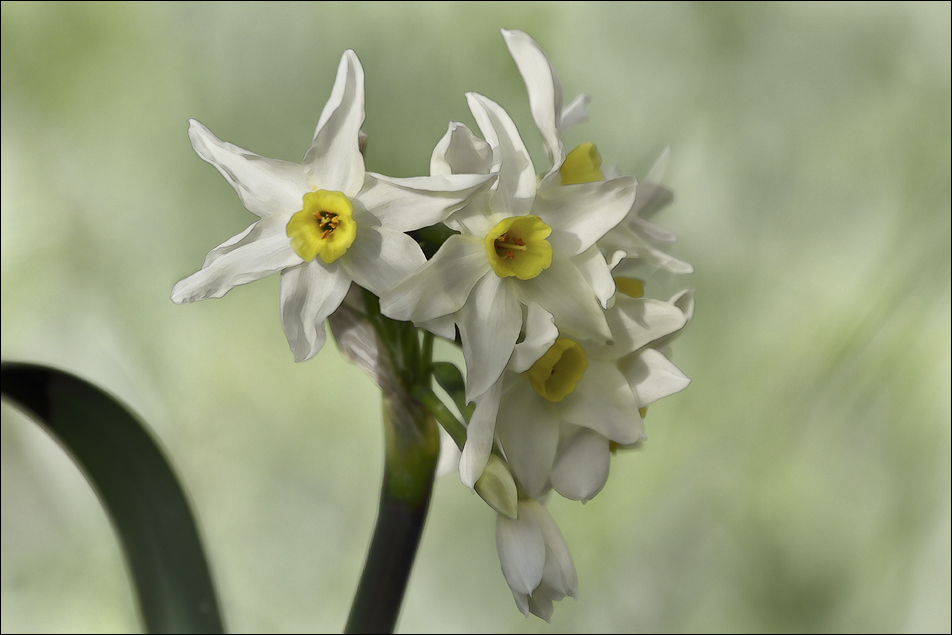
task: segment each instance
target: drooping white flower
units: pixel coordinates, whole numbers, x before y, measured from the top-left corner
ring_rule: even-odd
[[[553,601],[559,601],[567,595],[577,599],[577,575],[570,551],[555,522],[547,510],[534,499],[519,500],[516,519],[512,519],[500,514],[497,518],[496,531],[497,550],[505,579],[509,585],[518,608],[526,616],[531,612],[549,622],[553,610]]]
[[[307,360],[319,351],[326,340],[324,320],[338,307],[353,282],[378,294],[423,264],[425,259],[417,243],[403,232],[436,223],[493,181],[491,175],[454,175],[397,179],[366,172],[358,138],[364,115],[364,73],[355,53],[349,50],[343,54],[331,95],[323,110],[312,141],[301,164],[266,158],[220,140],[198,121],[190,121],[189,137],[199,157],[216,167],[236,191],[245,207],[260,218],[252,226],[210,251],[201,270],[173,286],[172,302],[181,303],[222,296],[232,288],[281,271],[281,320],[296,361]]]
[[[607,481],[611,442],[627,446],[645,439],[642,410],[651,402],[684,389],[690,380],[660,352],[650,346],[683,328],[687,320],[682,310],[670,302],[621,296],[607,314],[615,340],[611,345],[562,337],[552,324],[538,340],[537,346],[549,345],[544,355],[523,372],[511,364],[498,389],[497,402],[479,399],[469,427],[489,416],[495,416],[494,436],[519,485],[532,497],[543,496],[551,486],[567,498],[586,501],[598,493]]]
[[[430,173],[449,177],[456,174],[499,172],[497,184],[445,219],[447,226],[461,233],[449,238],[427,264],[381,296],[381,311],[393,319],[408,320],[452,339],[458,326],[467,370],[466,396],[469,401],[486,392],[500,376],[522,331],[525,308],[534,302],[556,317],[562,329],[581,338],[609,341],[611,337],[603,311],[615,288],[604,257],[593,245],[625,215],[635,197],[635,179],[622,179],[568,186],[539,188],[533,164],[511,118],[499,105],[483,96],[470,93],[467,97],[472,112],[486,140],[478,139],[464,124],[453,124],[434,151]]]

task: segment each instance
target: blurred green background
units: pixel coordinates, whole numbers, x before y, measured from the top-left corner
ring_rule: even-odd
[[[278,277],[235,289],[223,299],[176,307],[168,298],[173,283],[198,269],[207,251],[253,222],[223,178],[194,154],[186,136],[187,118],[197,118],[225,140],[267,156],[296,161],[304,155],[344,49],[355,48],[366,71],[368,169],[396,176],[427,174],[430,153],[451,119],[471,123],[463,92],[480,91],[509,109],[543,171],[542,141],[530,121],[524,87],[497,30],[524,28],[538,41],[561,76],[567,99],[582,91],[592,94],[591,122],[569,131],[567,146],[594,140],[606,162],[642,176],[665,145],[672,145],[671,185],[677,201],[657,220],[681,237],[672,252],[694,264],[697,274],[676,283],[697,288],[696,320],[675,344],[675,360],[694,381],[689,389],[650,408],[645,449],[616,455],[606,490],[585,506],[554,498],[549,506],[573,552],[579,575],[579,600],[559,603],[551,625],[519,615],[498,566],[493,512],[451,476],[439,482],[399,627],[404,631],[950,631],[950,4],[867,5],[407,4],[24,4],[2,4],[2,358],[51,364],[78,373],[113,392],[142,415],[170,453],[197,511],[231,631],[333,631],[342,629],[372,530],[383,460],[378,394],[369,379],[343,361],[332,344],[311,362],[295,365],[278,320]],[[95,497],[65,455],[22,414],[2,404],[2,631],[127,631],[139,627],[117,541]]]

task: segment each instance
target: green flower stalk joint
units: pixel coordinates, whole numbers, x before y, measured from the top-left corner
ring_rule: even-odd
[[[572,500],[588,501],[606,485],[613,450],[645,439],[643,418],[648,404],[685,388],[690,381],[670,360],[670,344],[693,316],[693,292],[683,291],[666,300],[645,296],[657,270],[688,274],[691,266],[664,252],[675,237],[647,220],[673,198],[659,183],[669,155],[666,149],[644,182],[606,167],[592,142],[566,153],[561,137],[566,128],[586,120],[589,98],[582,94],[563,108],[561,82],[537,43],[520,30],[501,33],[526,86],[531,115],[541,135],[550,165],[538,175],[513,120],[497,103],[473,92],[466,96],[482,137],[453,121],[431,155],[430,176],[397,179],[365,171],[360,128],[364,119],[363,69],[352,50],[343,54],[333,89],[302,164],[264,158],[222,141],[194,120],[188,134],[198,155],[217,168],[259,221],[209,252],[202,269],[174,286],[171,300],[178,303],[223,296],[230,288],[281,272],[281,323],[296,361],[312,358],[324,346],[326,319],[344,356],[367,372],[381,388],[384,403],[385,467],[377,525],[347,627],[348,632],[392,631],[423,527],[439,455],[457,465],[462,484],[475,490],[497,515],[496,540],[502,570],[520,612],[550,619],[554,601],[577,594],[577,575],[569,549],[542,500],[553,490]],[[456,343],[462,350],[467,372],[431,358],[435,335]],[[432,391],[434,377],[452,401],[451,408]],[[441,449],[439,425],[452,441]]]

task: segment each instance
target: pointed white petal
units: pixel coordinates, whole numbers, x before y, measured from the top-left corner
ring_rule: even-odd
[[[687,387],[691,381],[675,364],[670,361],[660,352],[648,347],[636,355],[625,370],[626,378],[632,388],[640,406],[646,406],[653,402],[678,392]]]
[[[563,108],[561,120],[559,124],[559,135],[563,134],[568,128],[581,123],[587,122],[589,118],[587,108],[591,101],[591,97],[583,93],[578,95],[568,104]]]
[[[574,256],[583,252],[592,246],[627,215],[635,199],[637,182],[633,177],[624,177],[608,181],[599,181],[539,189],[532,211],[554,230],[549,240],[555,250]]]
[[[177,304],[222,296],[234,287],[260,279],[289,267],[301,264],[302,260],[291,248],[283,219],[272,216],[258,221],[237,237],[230,239],[212,251],[206,259],[206,265],[198,272],[180,281],[172,288],[171,300]]]
[[[425,322],[459,311],[466,302],[478,280],[487,275],[491,269],[485,248],[481,240],[466,236],[451,236],[441,247],[430,261],[426,262],[420,269],[381,295],[381,311],[390,318],[418,323]]]
[[[557,599],[566,596],[577,597],[577,574],[571,554],[565,541],[555,521],[545,507],[535,501],[526,501],[525,508],[532,506],[532,512],[542,532],[547,548],[547,569],[550,558],[557,565],[558,579],[544,575],[544,582],[560,595]]]
[[[536,394],[527,381],[516,386],[502,397],[496,423],[496,435],[517,481],[532,498],[542,496],[548,488],[549,479],[559,440],[559,423],[548,403]]]
[[[675,234],[644,219],[635,215],[629,215],[625,222],[637,233],[652,241],[663,243],[674,243],[678,240]],[[642,183],[639,186],[639,195],[641,187],[646,184]],[[637,207],[637,198],[635,206]]]
[[[509,363],[508,369],[515,373],[522,373],[526,371],[547,352],[555,342],[559,334],[558,329],[555,325],[554,317],[537,303],[533,302],[529,305],[527,314],[524,340],[516,345]]]
[[[517,592],[511,589],[517,607],[524,616],[527,617],[529,613],[529,596],[526,594]]]
[[[616,342],[615,349],[620,353],[632,352],[645,346],[682,328],[686,323],[686,319],[681,309],[667,302],[646,298],[633,298],[619,294],[613,310],[608,313],[609,322]]]
[[[501,515],[497,516],[496,531],[496,544],[502,570],[507,582],[514,593],[531,595],[541,582],[545,563],[546,547],[542,532],[533,516],[520,514],[519,519],[511,520]],[[524,507],[521,502],[519,508]]]
[[[535,194],[537,179],[529,154],[514,124],[508,114],[497,104],[484,96],[473,93],[466,93],[471,111],[494,154],[492,170],[500,174],[492,208],[503,217],[527,214]]]
[[[310,147],[304,158],[303,165],[309,169],[308,184],[319,189],[341,192],[351,198],[357,195],[364,183],[364,161],[359,149],[359,133],[364,117],[364,73],[357,56],[351,49],[342,55],[332,93],[323,110]]]
[[[645,438],[641,416],[638,412],[639,405],[626,378],[614,363],[590,359],[582,378],[578,383],[574,391],[559,403],[559,414],[562,420],[593,430],[609,440],[625,445],[635,443]]]
[[[495,196],[495,192],[491,190],[476,194],[469,203],[450,215],[444,220],[444,224],[452,230],[461,232],[465,235],[482,239],[503,219],[492,213],[491,206]]]
[[[554,252],[551,266],[534,279],[518,282],[514,285],[523,303],[527,305],[534,301],[554,315],[557,325],[561,332],[577,339],[591,339],[604,343],[612,340],[606,319],[592,288],[578,269],[569,259]]]
[[[235,190],[245,208],[262,218],[280,212],[291,214],[301,209],[303,195],[308,191],[303,167],[298,164],[263,157],[221,140],[199,122],[192,118],[188,132],[193,148],[201,158],[215,167]]]
[[[436,473],[437,477],[441,477],[446,476],[456,471],[459,464],[460,454],[459,448],[447,432],[440,425],[439,429],[440,439],[440,453],[437,465]]]
[[[616,288],[615,282],[608,264],[598,247],[593,246],[578,256],[572,258],[572,262],[579,270],[592,288],[602,307],[607,308]]]
[[[604,486],[608,477],[610,460],[609,441],[604,437],[586,428],[579,428],[575,434],[561,440],[551,477],[553,487],[564,497],[585,502],[595,496]]]
[[[339,260],[341,266],[351,279],[361,286],[378,295],[421,268],[426,262],[424,254],[414,239],[402,232],[385,227],[373,226],[367,223],[362,223],[358,215],[357,220],[357,235],[353,243]]]
[[[463,484],[472,489],[482,474],[490,457],[494,437],[496,420],[502,388],[502,381],[497,381],[491,388],[475,399],[475,408],[467,428],[467,438],[461,455],[459,464],[460,478]]]
[[[324,321],[341,303],[349,288],[351,282],[336,263],[328,265],[317,260],[282,272],[280,302],[282,324],[292,352],[298,362],[309,359],[318,353],[324,344],[326,335]]]
[[[452,341],[456,339],[456,328],[453,314],[418,323],[417,326],[426,330],[439,337]]]
[[[467,368],[466,396],[467,402],[485,392],[497,381],[509,360],[522,326],[523,315],[519,302],[510,292],[507,283],[492,273],[485,275],[476,283],[465,305],[457,312],[457,324],[461,335],[462,349]]]
[[[528,599],[528,607],[530,612],[540,618],[547,622],[551,622],[551,617],[554,611],[553,599],[562,599],[559,597],[553,598],[551,591],[543,585],[535,594]],[[547,559],[546,566],[547,568],[552,566]]]
[[[401,231],[411,231],[441,222],[446,216],[459,209],[480,192],[489,188],[495,180],[495,176],[486,174],[462,174],[404,178],[393,178],[369,172],[368,187],[357,197],[365,209],[379,219],[382,226]]]
[[[474,134],[465,124],[457,122],[450,122],[447,132],[434,149],[431,157],[430,168],[431,175],[466,174],[489,174],[492,162],[492,150],[488,143]]]
[[[684,289],[669,298],[668,302],[678,307],[684,314],[686,320],[689,321],[693,318],[694,308],[694,289]]]
[[[562,89],[557,75],[540,47],[529,35],[522,31],[501,29],[501,33],[526,86],[532,117],[542,136],[552,167],[556,170],[560,167],[565,155],[564,147],[559,136],[559,125],[562,120]]]

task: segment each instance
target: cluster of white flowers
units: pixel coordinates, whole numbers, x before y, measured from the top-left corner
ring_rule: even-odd
[[[649,222],[649,216],[671,201],[671,193],[659,183],[668,156],[666,151],[643,182],[602,171],[595,146],[587,143],[567,153],[561,138],[566,127],[587,119],[588,96],[581,95],[563,108],[560,81],[537,43],[521,31],[502,30],[503,37],[526,85],[532,115],[552,166],[540,177],[511,118],[496,102],[473,92],[466,97],[483,138],[461,123],[452,123],[431,156],[431,176],[401,179],[365,172],[359,137],[364,115],[363,71],[352,50],[343,55],[334,86],[302,165],[269,159],[223,142],[195,120],[188,131],[195,150],[232,184],[246,208],[261,219],[209,253],[202,270],[174,285],[172,300],[178,303],[221,296],[233,287],[281,271],[281,320],[295,359],[303,361],[318,353],[325,340],[324,320],[340,306],[353,282],[379,297],[381,313],[461,344],[466,366],[465,401],[474,404],[458,464],[461,482],[479,492],[498,514],[496,537],[502,569],[520,610],[549,620],[553,600],[577,595],[577,577],[569,550],[542,502],[552,488],[569,499],[588,501],[605,486],[614,449],[642,442],[644,409],[652,402],[685,388],[690,381],[669,359],[668,344],[692,318],[693,294],[685,290],[666,300],[643,297],[643,279],[658,269],[687,274],[692,268],[663,250],[675,237]],[[428,261],[416,240],[405,233],[441,222],[453,232]]]

